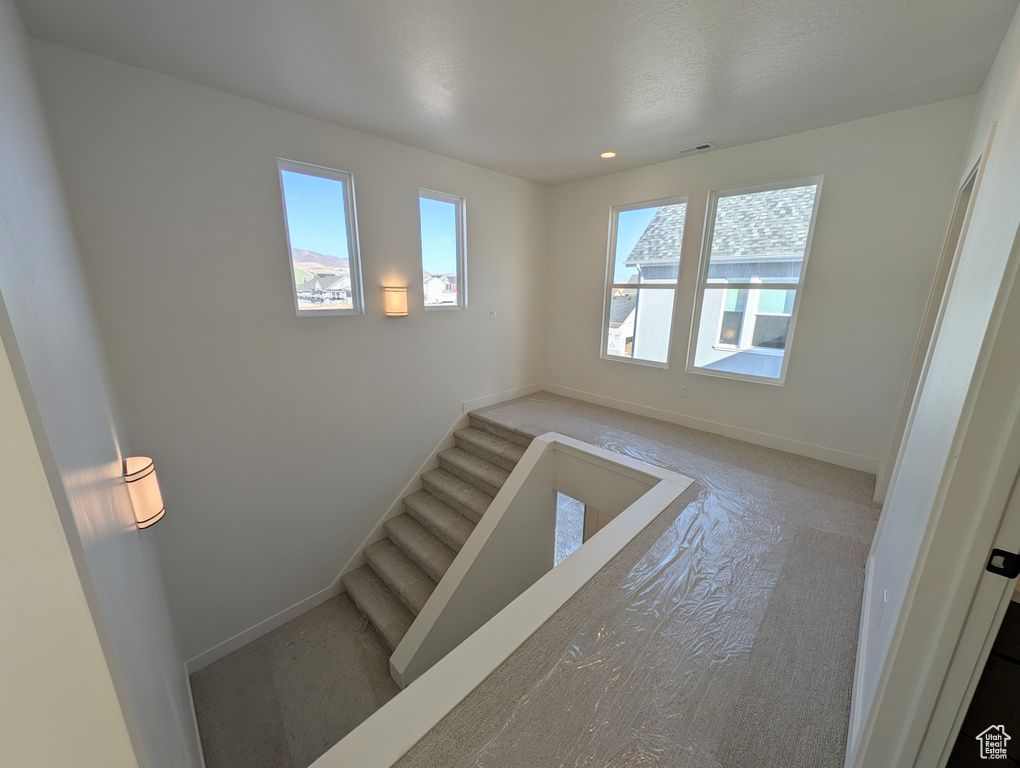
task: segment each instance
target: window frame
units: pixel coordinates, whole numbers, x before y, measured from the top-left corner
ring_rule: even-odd
[[[688,231],[689,196],[682,195],[611,206],[609,220],[603,314],[600,348],[600,359],[664,369],[669,368],[672,351],[672,337],[676,327],[677,301],[680,286],[679,269],[683,262],[683,253]],[[615,283],[613,279],[615,271],[617,236],[619,213],[627,211],[681,204],[685,205],[684,218],[684,235],[680,245],[680,255],[677,278],[673,283]],[[666,357],[665,362],[661,362],[618,355],[609,355],[608,349],[612,294],[616,288],[628,289],[655,290],[670,289],[674,291],[670,330],[667,340]]]
[[[365,314],[360,251],[355,198],[354,176],[351,172],[277,157],[278,177],[284,216],[284,226],[287,243],[287,263],[289,267],[289,277],[297,317],[339,316],[344,315],[361,315]],[[285,171],[323,178],[341,182],[343,186],[344,200],[344,213],[346,226],[352,309],[302,309],[299,305],[294,272],[295,268],[287,208],[287,199],[283,175]]]
[[[422,198],[454,204],[456,214],[455,221],[457,242],[456,246],[457,274],[455,283],[457,287],[457,303],[450,305],[429,305],[425,303],[424,286],[423,287],[423,306],[426,311],[446,311],[467,309],[468,303],[467,282],[466,235],[466,200],[463,196],[459,196],[427,188],[420,187],[418,196],[420,261],[424,258],[424,245],[422,239],[421,216],[421,209],[420,202]],[[424,263],[421,270],[424,271]]]
[[[695,288],[686,372],[701,375],[780,386],[785,384],[798,314],[802,299],[822,190],[823,175],[816,175],[709,191],[697,283]],[[796,282],[767,282],[759,278],[749,278],[744,282],[708,283],[711,249],[714,233],[718,199],[814,185],[816,188],[799,277]],[[756,308],[750,319],[756,319],[761,290],[794,290],[794,300],[785,345],[782,351],[765,347],[720,345],[718,330],[712,347],[729,350],[736,349],[762,355],[783,357],[778,378],[709,369],[695,365],[705,291],[718,289],[748,290],[744,324],[748,321],[747,315],[752,305]],[[753,339],[754,322],[746,332],[749,339]],[[752,291],[755,295],[752,302]]]

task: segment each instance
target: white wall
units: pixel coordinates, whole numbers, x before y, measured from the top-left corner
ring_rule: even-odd
[[[191,658],[327,587],[460,411],[460,402],[539,381],[544,357],[546,189],[528,182],[196,85],[49,44],[36,43],[34,50],[54,140],[115,385],[134,446],[157,461],[168,510],[158,535],[173,612],[186,658]],[[363,317],[295,317],[275,158],[279,157],[342,169],[354,173],[367,312]],[[467,249],[470,307],[465,311],[423,312],[417,198],[419,186],[463,196],[467,199]],[[401,320],[382,316],[382,285],[407,284],[411,314]]]
[[[22,745],[22,739],[36,739],[39,752],[26,760],[0,760],[5,765],[80,765],[84,757],[48,760],[41,757],[47,748],[68,749],[58,733],[64,726],[79,734],[81,723],[96,722],[98,739],[109,738],[104,750],[96,747],[95,765],[127,765],[122,729],[126,726],[139,765],[193,768],[201,764],[181,659],[175,641],[152,538],[138,534],[120,469],[121,450],[125,445],[77,258],[76,247],[33,78],[27,38],[12,1],[0,0],[0,334],[28,415],[52,497],[47,505],[39,494],[37,465],[27,453],[24,439],[8,433],[7,410],[14,430],[21,420],[9,394],[4,400],[4,439],[14,439],[32,485],[10,485],[11,466],[5,462],[0,480],[4,528],[1,558],[5,575],[40,547],[37,567],[52,566],[48,576],[22,571],[3,580],[5,599],[37,601],[13,606],[26,613],[24,625],[4,611],[1,639],[5,685],[0,686],[0,702],[17,713],[0,717],[0,730]],[[25,640],[18,631],[37,631],[38,651],[48,650],[53,675],[69,664],[73,671],[64,676],[68,702],[54,691],[50,720],[22,685],[7,688],[8,672],[15,681],[31,664],[38,671],[38,659],[22,654]],[[88,603],[109,671],[123,713],[120,728],[111,725],[109,691],[96,667],[94,640],[83,624],[81,595]],[[71,701],[80,705],[77,724],[60,716]],[[54,689],[47,672],[39,671],[39,695]],[[67,550],[79,573],[77,587],[69,582]],[[62,551],[52,537],[59,520],[66,536]],[[17,503],[21,492],[35,494],[28,508]],[[82,691],[92,691],[92,700],[81,702]],[[0,738],[0,752],[7,746],[8,737]],[[79,742],[95,746],[93,737]]]
[[[1005,324],[1020,298],[1014,281],[1020,257],[1020,12],[1008,32],[980,96],[964,162],[956,175],[960,184],[985,147],[993,121],[998,121],[986,168],[974,193],[972,217],[964,237],[956,273],[944,303],[942,325],[929,350],[929,372],[914,402],[913,422],[908,428],[872,552],[874,571],[866,586],[859,669],[855,693],[862,712],[856,731],[851,731],[851,747],[861,743],[856,765],[900,764],[915,753],[956,642],[962,630],[1017,469],[1006,461],[1004,449],[1019,394],[1016,376],[999,376],[1004,357],[1016,360],[1016,321]],[[884,592],[889,598],[880,624],[879,609]]]
[[[0,641],[0,764],[11,766],[77,766],[93,768],[138,768],[133,749],[89,608],[77,574],[6,353],[0,339],[0,493],[3,499],[0,516],[5,535],[0,536],[0,607],[4,628]]]
[[[975,101],[968,97],[701,155],[553,188],[550,229],[548,382],[681,415],[680,421],[874,472],[887,447],[911,353],[936,264]],[[737,381],[685,372],[707,195],[709,190],[824,174],[817,222],[785,387]],[[680,195],[690,196],[668,370],[599,358],[609,211],[615,205]],[[688,386],[688,397],[679,398],[682,385]]]

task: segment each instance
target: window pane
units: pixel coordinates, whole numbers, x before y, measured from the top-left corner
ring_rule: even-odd
[[[284,193],[286,221],[291,249],[291,256],[298,310],[343,310],[356,308],[353,296],[345,199],[345,184],[342,180],[281,169],[281,179]]]
[[[683,238],[686,203],[617,211],[616,241],[614,245],[614,264],[613,283],[669,282],[674,284],[677,279]]]
[[[719,335],[719,344],[739,345],[742,331],[748,291],[744,289],[729,289],[724,292],[724,302],[721,325]]]
[[[791,314],[795,295],[795,291],[789,290],[760,290],[757,307],[757,313],[774,314]]]
[[[781,313],[785,310],[792,310],[796,292],[771,290],[706,288],[703,295],[694,362],[695,367],[716,371],[778,379],[781,374],[790,321],[790,315]],[[768,314],[775,309],[779,314]]]
[[[790,316],[776,315],[756,315],[754,329],[751,346],[768,348],[785,349],[790,320]]]
[[[424,297],[426,306],[458,306],[458,287],[457,207],[455,203],[424,197],[419,197]]]
[[[610,299],[609,323],[606,354],[660,363],[667,363],[675,293],[674,289],[654,289],[623,288],[614,290]]]
[[[576,499],[565,494],[557,492],[555,536],[554,565],[558,565],[565,558],[572,553],[582,544],[584,517],[584,504]]]
[[[817,185],[799,187],[720,197],[717,202],[709,263],[708,282],[759,280],[765,282],[798,282],[806,250]]]

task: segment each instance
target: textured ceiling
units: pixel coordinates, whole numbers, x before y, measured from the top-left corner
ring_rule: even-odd
[[[543,183],[558,183],[675,158],[679,148],[705,141],[732,146],[977,92],[1017,7],[1015,0],[310,0],[18,0],[30,35],[174,76]],[[609,148],[619,155],[610,161],[597,156]]]

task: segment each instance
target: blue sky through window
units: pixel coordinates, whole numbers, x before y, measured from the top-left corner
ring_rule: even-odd
[[[617,236],[615,254],[615,268],[613,280],[617,283],[626,283],[632,275],[636,274],[637,270],[632,267],[623,267],[624,263],[659,208],[659,206],[622,211],[618,212],[617,229]]]
[[[348,257],[348,246],[343,183],[338,180],[284,170],[281,174],[286,200],[286,211],[291,247],[340,258]]]
[[[457,274],[457,244],[456,205],[451,202],[441,201],[423,197],[419,197],[420,211],[422,255],[422,266],[424,271],[433,274]]]

